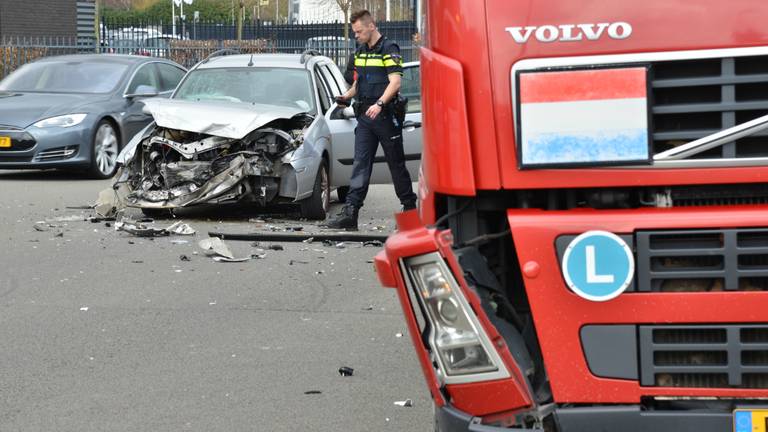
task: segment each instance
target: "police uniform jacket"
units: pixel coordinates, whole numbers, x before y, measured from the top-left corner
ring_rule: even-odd
[[[395,73],[403,76],[402,59],[398,45],[394,42],[382,36],[373,47],[369,48],[368,44],[364,44],[356,50],[354,63],[357,74],[357,95],[360,101],[366,104],[373,104],[381,97],[389,84],[388,75]]]

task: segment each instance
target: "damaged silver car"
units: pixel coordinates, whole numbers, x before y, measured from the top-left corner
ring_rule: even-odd
[[[311,72],[317,67],[328,67],[334,63],[320,55],[264,55],[231,55],[209,58],[192,69],[179,85],[171,99],[151,99],[145,101],[145,110],[154,116],[154,122],[133,138],[117,159],[123,165],[114,186],[123,205],[142,209],[147,214],[196,205],[251,202],[263,205],[282,202],[299,203],[303,218],[324,219],[328,210],[330,193],[329,170],[330,133],[324,114],[327,102],[320,99],[319,84]]]

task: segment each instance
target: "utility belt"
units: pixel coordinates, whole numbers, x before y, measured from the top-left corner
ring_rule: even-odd
[[[405,115],[407,110],[408,98],[405,97],[398,93],[398,95],[391,101],[383,106],[382,113],[391,114],[397,121],[401,127],[405,119]],[[366,114],[365,113],[371,106],[375,105],[378,99],[366,99],[357,100],[353,105],[353,107],[356,117]]]

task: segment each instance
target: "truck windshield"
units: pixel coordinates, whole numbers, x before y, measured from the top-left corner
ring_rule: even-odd
[[[308,112],[315,112],[315,105],[309,73],[302,69],[276,68],[231,68],[199,69],[191,72],[180,85],[173,99],[200,101],[205,100],[221,100],[253,104],[277,105],[294,108],[300,108]]]

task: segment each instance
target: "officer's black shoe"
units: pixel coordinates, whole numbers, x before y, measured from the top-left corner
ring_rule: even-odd
[[[402,209],[401,207],[401,212],[403,212],[416,209],[416,204],[414,201],[413,203],[409,203],[403,204]]]
[[[342,209],[340,213],[326,223],[325,226],[333,229],[358,230],[358,218],[359,208],[347,204]]]

